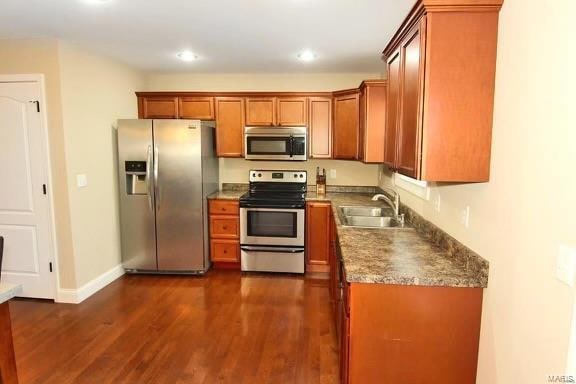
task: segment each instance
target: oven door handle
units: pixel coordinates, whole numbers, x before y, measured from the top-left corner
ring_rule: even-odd
[[[298,253],[302,253],[305,251],[304,248],[290,248],[270,247],[266,247],[246,246],[241,246],[241,250],[246,251],[260,252],[275,253],[291,253],[293,254]]]

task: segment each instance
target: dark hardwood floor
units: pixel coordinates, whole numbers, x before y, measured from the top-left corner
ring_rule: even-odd
[[[328,296],[327,281],[279,275],[241,275],[234,271],[211,271],[206,277],[172,276],[125,276],[79,305],[61,304],[31,300],[15,300],[10,303],[18,372],[21,383],[302,383],[336,383],[338,375],[337,343]]]

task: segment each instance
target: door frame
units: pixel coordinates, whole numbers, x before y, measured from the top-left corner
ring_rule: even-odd
[[[53,289],[52,290],[52,299],[56,301],[60,285],[58,250],[58,246],[56,232],[56,224],[54,208],[54,198],[52,178],[52,166],[48,130],[48,121],[45,82],[45,74],[0,74],[0,83],[7,82],[37,82],[40,87],[40,93],[39,97],[40,107],[40,120],[43,144],[46,158],[44,164],[46,178],[45,182],[48,189],[48,202],[49,218],[48,222],[49,242],[48,246],[49,258],[53,264],[53,272],[51,276]]]

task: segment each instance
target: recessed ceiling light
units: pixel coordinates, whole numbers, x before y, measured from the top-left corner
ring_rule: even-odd
[[[309,62],[315,60],[316,58],[316,54],[313,52],[309,50],[304,50],[306,51],[303,51],[297,55],[298,59],[305,62]]]
[[[177,57],[181,60],[185,62],[189,62],[194,61],[198,59],[198,56],[193,53],[194,52],[188,51],[182,51],[177,54]]]

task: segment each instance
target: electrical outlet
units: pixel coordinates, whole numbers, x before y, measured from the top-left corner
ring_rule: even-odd
[[[81,187],[85,187],[88,185],[87,176],[88,175],[82,174],[78,174],[77,177],[77,186],[81,188]]]
[[[336,169],[331,169],[330,168],[329,173],[331,179],[335,179],[337,176],[337,174]]]
[[[436,197],[434,201],[434,208],[436,212],[440,212],[441,202],[441,198],[439,194],[435,196]]]
[[[470,217],[470,207],[468,206],[466,206],[466,208],[462,210],[461,215],[461,222],[463,226],[467,228],[469,227]]]
[[[556,270],[556,277],[561,281],[567,284],[572,287],[574,287],[576,275],[576,247],[572,247],[567,245],[559,245],[559,251]]]

